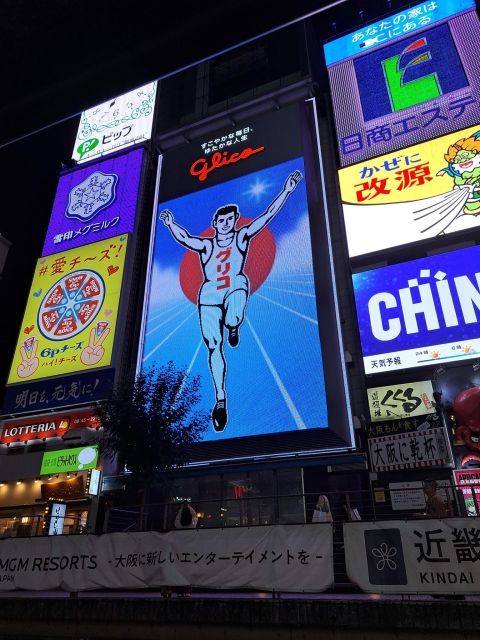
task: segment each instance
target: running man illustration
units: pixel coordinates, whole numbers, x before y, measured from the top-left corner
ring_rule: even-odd
[[[197,301],[201,331],[204,342],[208,350],[208,360],[216,398],[216,402],[211,413],[213,426],[215,432],[223,432],[228,421],[226,389],[225,383],[227,366],[223,350],[224,330],[228,331],[228,344],[235,349],[240,343],[239,330],[244,320],[249,294],[249,281],[244,271],[251,240],[269,224],[280,210],[304,176],[297,170],[290,174],[286,180],[283,188],[262,214],[240,229],[235,228],[241,214],[237,204],[228,204],[218,208],[213,217],[211,225],[215,232],[215,237],[211,238],[193,236],[185,229],[175,222],[172,212],[166,209],[161,213],[160,218],[178,243],[199,254],[204,280],[199,292]]]

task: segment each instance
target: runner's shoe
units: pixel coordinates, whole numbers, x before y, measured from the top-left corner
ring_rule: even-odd
[[[234,327],[229,329],[228,337],[228,341],[229,345],[233,348],[237,347],[239,343],[239,331],[238,327]]]
[[[228,417],[226,406],[226,400],[219,400],[216,404],[212,411],[211,415],[214,429],[217,432],[223,432],[227,423]]]

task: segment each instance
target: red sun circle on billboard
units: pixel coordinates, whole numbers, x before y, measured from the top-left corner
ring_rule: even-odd
[[[49,290],[43,299],[38,312],[37,323],[42,335],[51,340],[63,340],[73,337],[88,327],[98,314],[103,304],[105,293],[105,287],[103,279],[97,272],[89,270],[80,270],[66,275],[57,281]]]
[[[265,228],[251,240],[245,265],[244,271],[250,282],[250,294],[254,293],[264,282],[270,273],[275,260],[276,246],[274,237],[270,229]],[[193,304],[197,304],[198,293],[204,279],[199,255],[188,250],[184,256],[180,268],[179,278],[183,293]],[[254,218],[241,217],[237,223],[236,228],[238,230],[251,222]],[[215,232],[211,227],[200,233],[200,237],[215,237]]]

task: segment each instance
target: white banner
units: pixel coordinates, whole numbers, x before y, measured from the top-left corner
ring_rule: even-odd
[[[366,592],[383,593],[480,594],[480,520],[476,518],[455,518],[446,520],[423,519],[419,520],[347,523],[343,524],[347,573],[350,580]]]
[[[421,431],[397,434],[376,438],[372,438],[368,440],[372,471],[386,471],[448,465],[451,461],[446,440],[446,433],[443,427]]]
[[[121,589],[135,589],[166,586],[188,586],[219,589],[248,588],[262,590],[321,592],[333,585],[333,545],[332,524],[323,524],[263,526],[247,528],[183,530],[164,533],[151,532],[139,533],[116,533],[99,536],[88,535],[14,539],[0,540],[0,590],[4,591],[17,589],[38,590],[62,589],[68,591],[79,591],[102,588]]]

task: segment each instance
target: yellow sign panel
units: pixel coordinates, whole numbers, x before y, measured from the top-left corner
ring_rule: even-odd
[[[36,268],[8,381],[14,383],[83,371],[94,368],[108,366],[111,362],[128,236],[123,235],[39,259]]]
[[[356,256],[480,225],[480,179],[480,124],[442,137],[353,165],[339,171],[340,185],[350,256]]]
[[[427,380],[425,381],[411,382],[382,387],[368,388],[367,391],[370,413],[372,422],[403,419],[428,414],[435,413],[433,390],[431,381]]]

